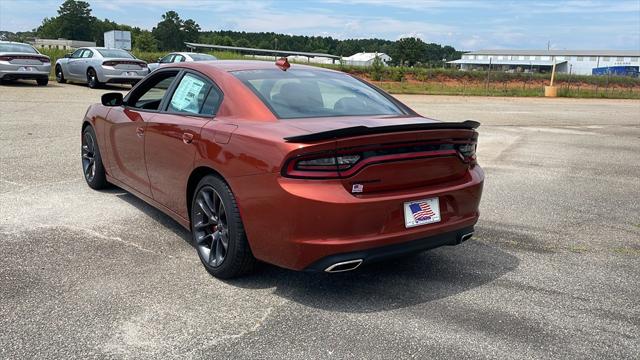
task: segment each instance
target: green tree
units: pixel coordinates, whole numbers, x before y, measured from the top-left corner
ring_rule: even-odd
[[[158,51],[158,42],[151,32],[144,30],[133,36],[133,48],[134,48],[140,51],[153,52]]]
[[[199,25],[192,19],[188,19],[183,22],[181,30],[183,31],[184,41],[191,42],[197,42],[199,38],[199,34],[201,29]]]
[[[153,36],[158,40],[158,46],[160,50],[167,51],[182,49],[184,46],[184,35],[182,31],[183,22],[175,11],[167,11],[162,17],[162,19],[152,31]]]
[[[409,38],[402,38],[396,42],[394,51],[391,55],[395,62],[402,66],[407,65],[412,66],[419,62],[424,61],[424,57],[426,50],[426,44],[420,39],[411,37]]]
[[[69,0],[65,0],[59,8],[57,17],[43,19],[42,25],[36,30],[37,36],[45,38],[61,38],[90,41],[94,39],[92,31],[96,18],[91,15],[91,9],[89,3],[83,1]]]
[[[374,81],[378,81],[382,80],[382,76],[384,67],[384,63],[383,62],[377,54],[374,59],[370,68],[370,75],[372,80]]]

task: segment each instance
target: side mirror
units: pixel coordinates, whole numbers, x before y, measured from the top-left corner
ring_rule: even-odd
[[[101,100],[102,104],[105,106],[120,106],[124,104],[123,97],[122,93],[114,92],[110,93],[106,93],[102,95]]]
[[[72,57],[72,53],[68,53],[64,55],[64,58],[71,58]]]
[[[160,63],[163,58],[161,57],[160,56],[157,60],[158,63]]]

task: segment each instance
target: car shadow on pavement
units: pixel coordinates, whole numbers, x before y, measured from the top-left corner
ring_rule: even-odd
[[[448,246],[425,252],[363,266],[355,271],[335,274],[303,272],[292,271],[267,264],[260,264],[258,269],[253,273],[241,278],[224,281],[230,285],[248,289],[275,288],[275,294],[282,297],[310,307],[332,311],[355,313],[377,312],[403,308],[452,296],[481,286],[491,282],[516,269],[520,263],[517,257],[483,241],[470,240],[458,246]],[[120,189],[106,190],[115,194],[121,199],[136,207],[165,227],[174,232],[186,242],[192,246],[190,233],[169,217],[136,197]],[[502,236],[517,236],[514,234],[502,234]],[[197,259],[195,250],[193,256]]]
[[[368,265],[351,272],[331,274],[296,272],[265,265],[252,275],[228,282],[233,285],[246,288],[257,288],[276,287],[275,293],[285,298],[310,307],[332,311],[355,313],[374,312],[403,308],[455,295],[489,283],[518,267],[519,262],[518,258],[493,246],[471,240],[459,246],[440,248],[422,253]]]

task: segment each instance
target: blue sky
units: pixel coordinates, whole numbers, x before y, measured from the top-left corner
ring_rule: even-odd
[[[451,45],[459,49],[470,50],[496,48],[529,49],[545,49],[549,40],[553,49],[623,49],[640,50],[640,0],[567,0],[513,1],[431,0],[418,1],[402,0],[287,0],[283,1],[209,0],[89,0],[95,16],[151,30],[166,10],[176,10],[183,19],[192,18],[205,30],[269,31],[292,34],[332,36],[339,39],[376,37],[393,40],[408,36],[417,36],[425,41]],[[29,30],[39,25],[43,17],[54,16],[61,0],[0,0],[0,30],[19,31]]]

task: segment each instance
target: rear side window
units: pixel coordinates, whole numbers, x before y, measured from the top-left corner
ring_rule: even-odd
[[[282,119],[317,117],[377,115],[404,115],[404,111],[393,102],[375,89],[365,83],[345,74],[320,70],[302,69],[291,69],[284,71],[277,69],[271,70],[245,70],[232,73],[258,95],[273,112],[278,117]]]
[[[171,112],[192,114],[197,115],[213,115],[217,112],[217,108],[221,99],[221,95],[216,87],[211,84],[211,82],[197,75],[190,73],[186,73],[181,79],[174,92],[169,103],[167,111]]]
[[[131,54],[124,50],[118,49],[98,49],[97,51],[105,58],[127,58],[134,59],[135,57],[131,55]]]

